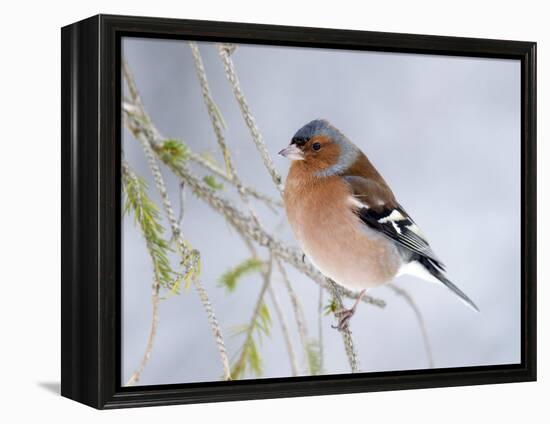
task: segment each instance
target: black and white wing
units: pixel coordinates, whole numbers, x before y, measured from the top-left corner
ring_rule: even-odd
[[[437,257],[417,225],[401,206],[397,202],[389,189],[381,184],[367,178],[355,176],[347,176],[343,178],[349,183],[352,190],[354,210],[364,224],[383,234],[402,247],[411,252],[411,256],[419,255],[432,261],[439,269],[444,270],[444,265]]]
[[[352,195],[352,204],[357,215],[364,224],[386,236],[405,251],[409,262],[419,264],[424,272],[447,287],[475,311],[480,311],[472,300],[446,277],[444,265],[434,253],[417,225],[396,200],[390,189],[385,185],[364,177],[354,176],[345,176],[344,178],[350,186]]]
[[[399,204],[394,207],[379,207],[378,209],[365,207],[358,209],[357,213],[361,220],[370,227],[382,233],[391,239],[399,245],[409,250],[415,254],[428,259],[441,270],[444,270],[444,265],[440,259],[435,255],[430,246],[417,225]]]

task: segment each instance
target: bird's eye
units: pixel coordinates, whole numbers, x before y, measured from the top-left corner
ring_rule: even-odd
[[[315,143],[312,145],[312,149],[315,151],[316,151],[320,150],[321,146],[321,144],[319,143]]]

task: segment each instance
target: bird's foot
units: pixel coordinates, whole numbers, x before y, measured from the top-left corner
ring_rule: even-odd
[[[344,331],[349,329],[349,323],[354,314],[356,310],[358,305],[366,291],[364,288],[359,294],[353,306],[349,309],[341,309],[334,312],[335,317],[338,318],[338,325],[334,326],[333,324],[332,328],[336,329],[339,331]]]
[[[349,308],[351,309],[343,309],[337,310],[334,314],[338,320],[338,324],[336,325],[332,325],[331,327],[341,332],[347,330],[349,327],[349,322],[351,318],[355,313],[355,309],[353,308]]]

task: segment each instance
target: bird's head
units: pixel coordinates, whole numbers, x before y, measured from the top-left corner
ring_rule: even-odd
[[[322,119],[318,119],[310,122],[298,130],[292,138],[289,146],[279,152],[280,155],[292,160],[294,164],[298,165],[320,177],[335,175],[341,174],[353,165],[360,153],[359,149],[343,134],[335,127],[326,120]]]

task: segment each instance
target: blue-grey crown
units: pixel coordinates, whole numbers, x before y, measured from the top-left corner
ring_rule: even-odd
[[[296,144],[300,144],[305,142],[311,138],[315,136],[322,135],[327,136],[331,138],[336,141],[342,137],[342,134],[325,119],[317,119],[312,121],[305,125],[296,132],[291,141]]]
[[[359,149],[335,127],[324,119],[317,119],[310,122],[298,130],[292,138],[292,143],[299,146],[303,145],[310,139],[315,136],[322,135],[330,138],[340,146],[340,154],[337,163],[321,171],[316,172],[317,175],[323,177],[340,174],[349,168],[356,160],[359,154]]]

